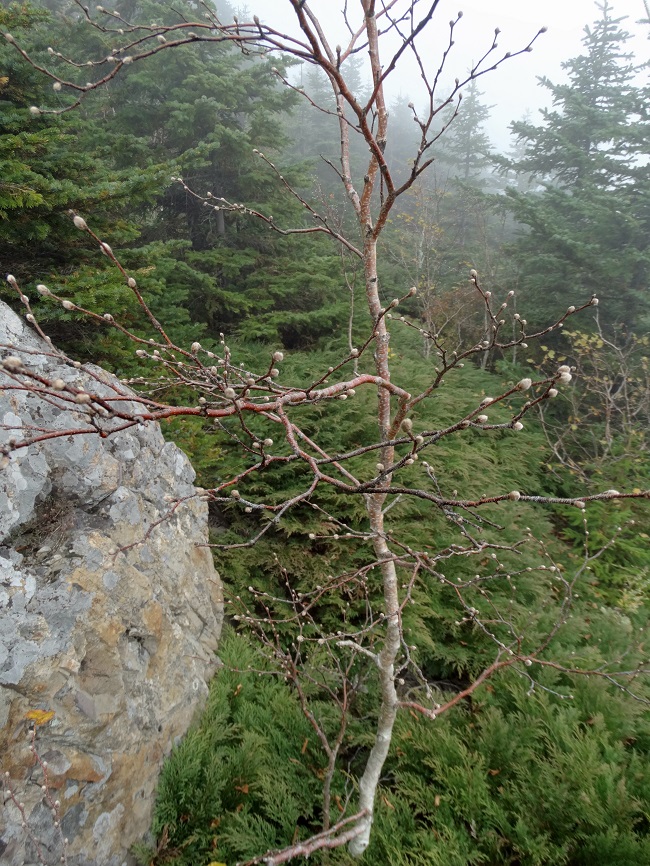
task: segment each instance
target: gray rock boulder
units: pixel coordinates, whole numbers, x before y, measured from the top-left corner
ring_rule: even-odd
[[[183,452],[165,441],[156,423],[124,427],[124,420],[110,415],[99,419],[85,406],[38,392],[38,378],[25,390],[26,377],[0,370],[0,444],[75,430],[14,451],[0,472],[0,765],[5,777],[4,806],[0,814],[0,864],[59,863],[63,836],[68,839],[67,856],[70,866],[118,866],[129,861],[128,848],[148,831],[158,771],[173,742],[186,731],[212,675],[223,610],[221,586],[207,542],[207,505],[193,488],[194,472]],[[0,305],[0,357],[17,356],[30,372],[105,396],[119,412],[137,413],[132,392],[105,371],[91,365],[80,368],[58,354],[5,305]],[[56,827],[43,787],[44,772],[29,745],[35,724],[36,750],[47,766],[49,794],[60,803],[61,834]],[[21,826],[23,818],[9,795],[9,787],[23,807],[30,834]],[[101,426],[103,437],[92,430]]]

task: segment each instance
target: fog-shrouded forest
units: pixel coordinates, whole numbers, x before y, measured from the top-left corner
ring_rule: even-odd
[[[445,29],[444,57],[382,104],[382,82],[396,47],[372,67],[373,32],[318,55],[310,41],[299,47],[251,1],[239,11],[221,0],[113,0],[89,9],[74,0],[2,3],[0,59],[0,260],[3,300],[24,316],[25,306],[54,344],[79,361],[100,364],[146,397],[146,411],[189,456],[208,499],[215,562],[227,588],[226,622],[208,705],[162,769],[152,829],[156,844],[137,851],[142,863],[199,866],[259,862],[267,850],[310,854],[316,862],[443,866],[630,866],[650,864],[650,732],[647,630],[650,580],[650,87],[647,57],[633,50],[650,24],[606,1],[595,3],[578,54],[564,59],[562,80],[539,79],[543,111],[512,104],[510,145],[498,151],[486,130],[492,107],[483,91],[492,66],[508,77],[545,45],[541,33],[504,58],[494,32],[455,59],[463,22],[437,23],[434,3],[398,17],[399,4],[377,4],[377,22],[421,61],[412,32],[420,18]],[[287,0],[287,12],[322,40],[306,3]],[[348,2],[350,21],[361,27],[357,3]]]

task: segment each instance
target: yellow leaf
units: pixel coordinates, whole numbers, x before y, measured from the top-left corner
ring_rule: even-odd
[[[209,866],[227,866],[227,864],[220,862],[212,861],[212,862],[207,865]]]
[[[55,711],[35,710],[31,710],[26,713],[25,718],[30,721],[33,721],[35,725],[44,725],[48,723],[55,717]]]

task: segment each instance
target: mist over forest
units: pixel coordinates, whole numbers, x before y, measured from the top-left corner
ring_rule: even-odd
[[[312,838],[351,814],[385,698],[375,664],[385,640],[377,537],[391,549],[400,595],[400,629],[393,681],[400,703],[390,751],[380,775],[369,847],[360,862],[406,866],[639,866],[650,863],[650,729],[647,648],[650,518],[645,493],[650,485],[650,87],[647,52],[650,23],[642,3],[595,2],[576,51],[527,98],[514,86],[508,104],[494,109],[492,76],[515,82],[531,54],[544,56],[546,35],[535,24],[516,45],[468,26],[472,46],[445,60],[436,87],[423,94],[417,55],[409,50],[406,71],[387,90],[387,135],[376,142],[383,120],[365,47],[339,61],[351,37],[334,2],[319,11],[349,98],[324,65],[281,51],[186,34],[192,22],[249,22],[260,4],[258,27],[277,25],[289,40],[298,29],[298,2],[249,3],[240,10],[220,0],[111,0],[89,11],[73,0],[2,3],[0,59],[0,266],[21,288],[3,280],[1,299],[24,316],[26,295],[42,330],[74,360],[100,365],[162,405],[200,407],[161,422],[164,434],[185,450],[207,492],[216,564],[227,586],[227,626],[207,710],[162,770],[152,830],[158,845],[140,850],[141,863],[229,866]],[[465,38],[455,6],[450,24],[445,10],[419,62],[433,81],[449,41]],[[286,397],[284,388],[303,394],[300,435],[278,433],[284,409],[266,418],[259,406]],[[155,319],[198,371],[174,379],[151,324]],[[378,425],[376,377],[394,383],[391,424]],[[312,859],[328,866],[355,862],[345,846],[316,849]],[[409,36],[407,14],[388,27],[386,61]],[[376,304],[369,303],[368,239],[376,226]],[[380,491],[388,528],[376,532],[369,503]],[[308,398],[345,378],[361,382],[319,400]],[[111,254],[103,254],[73,217],[80,214]],[[509,136],[494,134],[494,116],[511,119]],[[351,489],[312,480],[338,472]],[[147,318],[126,277],[132,276],[152,316]],[[482,672],[512,655],[488,682]],[[365,188],[372,221],[360,219]],[[349,147],[342,163],[342,126],[349,130]],[[383,349],[390,378],[376,374]],[[240,408],[261,394],[249,419]],[[348,106],[370,107],[362,122]]]

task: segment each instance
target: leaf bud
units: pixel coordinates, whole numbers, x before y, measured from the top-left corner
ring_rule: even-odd
[[[263,441],[263,445],[266,447],[271,447],[274,443],[274,442],[272,438],[265,438]]]
[[[478,276],[476,269],[471,269],[470,272],[470,279],[475,280]]]
[[[570,305],[567,309],[567,313],[574,313],[576,308],[575,307],[574,305]]]
[[[226,387],[224,391],[224,395],[226,398],[233,399],[236,397],[236,393],[234,389],[230,387]]]
[[[385,468],[384,464],[382,463],[377,463],[376,466],[376,470],[379,472],[383,472]]]
[[[574,506],[578,508],[583,509],[585,508],[585,502],[580,500],[576,500],[573,504],[574,504]]]
[[[11,43],[15,43],[15,39],[13,35],[12,34],[8,32],[4,34],[5,40]]]
[[[272,368],[270,371],[270,376],[274,378],[279,376],[280,372],[278,368]]]
[[[51,381],[51,387],[55,390],[61,391],[65,389],[66,386],[64,380],[58,378]]]
[[[91,398],[89,394],[83,391],[79,391],[74,397],[75,402],[79,404],[87,404],[91,402]]]
[[[359,350],[356,348],[352,348],[350,351],[350,355],[353,357],[357,357],[359,354]]]
[[[57,92],[61,91],[62,87],[61,83],[57,81],[55,81],[52,86],[54,91]]]
[[[164,35],[160,34],[158,34],[157,37],[156,36],[158,42],[161,43],[161,44],[166,42],[166,39]]]
[[[196,354],[202,349],[201,345],[198,341],[194,341],[191,345],[190,349],[192,353],[192,354]]]
[[[409,418],[405,418],[401,424],[402,430],[407,433],[411,433],[413,426],[413,421]]]
[[[238,490],[234,489],[230,492],[231,497],[234,499],[240,499],[241,495]]]
[[[559,381],[563,384],[568,384],[572,381],[572,377],[571,373],[567,372],[562,372],[559,377]]]
[[[108,322],[112,322],[114,321],[114,317],[109,313],[105,313],[104,315],[103,313],[103,319]]]
[[[80,216],[75,214],[73,220],[75,227],[80,230],[87,230],[88,228],[86,221]]]
[[[61,303],[65,310],[74,310],[75,308],[75,304],[67,300],[63,300]]]
[[[508,498],[513,501],[518,501],[521,497],[521,493],[517,490],[513,490],[508,494]]]
[[[484,414],[482,414],[476,417],[477,422],[484,424],[488,422],[488,416]]]
[[[494,398],[487,396],[482,399],[480,406],[486,406],[494,402]]]
[[[590,301],[590,305],[597,306],[599,303],[599,299],[596,297],[592,297]]]
[[[412,296],[411,297],[417,294],[417,287],[412,287],[409,289],[408,296]]]
[[[516,431],[521,431],[524,426],[519,420],[512,425],[512,429]]]
[[[284,356],[282,352],[281,351],[277,351],[275,352],[274,352],[272,357],[274,362],[281,362],[284,360]]]
[[[557,396],[559,392],[556,388],[550,388],[547,393],[547,394],[549,398],[553,398]]]
[[[4,368],[12,372],[16,372],[23,367],[23,362],[19,357],[10,355],[2,361],[2,365]]]
[[[528,390],[532,386],[532,382],[531,378],[526,377],[519,381],[516,386],[516,390],[524,391]]]
[[[47,295],[51,295],[51,293],[49,289],[46,285],[42,284],[38,284],[36,287],[37,292],[42,295],[47,296]]]

